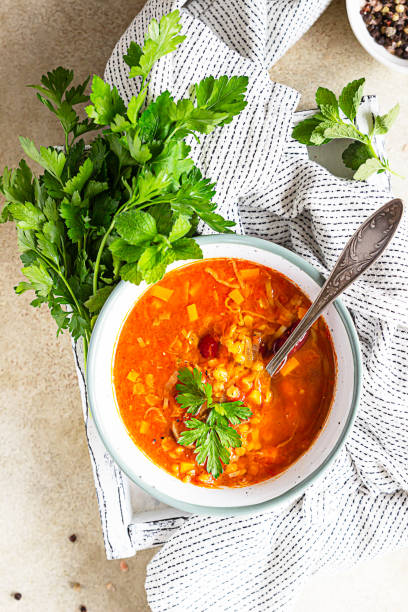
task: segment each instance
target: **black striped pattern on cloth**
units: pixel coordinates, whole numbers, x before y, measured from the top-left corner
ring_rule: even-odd
[[[335,568],[408,544],[408,235],[405,221],[389,249],[364,277],[347,290],[344,301],[352,313],[360,338],[364,363],[364,381],[360,410],[347,443],[332,466],[299,500],[282,510],[248,518],[219,518],[193,517],[183,523],[149,565],[146,583],[148,600],[153,612],[183,611],[269,611],[290,609],[293,598],[308,576],[326,567]],[[308,28],[329,2],[314,0],[192,0],[182,11],[183,31],[188,37],[177,53],[165,57],[153,71],[150,97],[167,88],[178,98],[186,94],[188,85],[209,74],[247,74],[250,78],[247,109],[234,122],[202,140],[202,144],[191,142],[193,158],[206,175],[217,181],[217,197],[222,213],[237,222],[238,231],[270,239],[299,253],[325,274],[334,264],[347,238],[373,210],[390,198],[389,192],[369,183],[356,183],[335,177],[308,159],[305,148],[289,139],[298,93],[285,86],[270,82],[265,68],[281,56]],[[137,90],[122,59],[131,40],[142,41],[148,22],[177,7],[182,8],[183,2],[150,0],[117,44],[106,68],[105,79],[116,86],[126,100]]]

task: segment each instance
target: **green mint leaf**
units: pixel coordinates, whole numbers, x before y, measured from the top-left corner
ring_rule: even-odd
[[[364,136],[362,137],[354,126],[350,124],[340,123],[336,123],[338,124],[333,124],[327,127],[323,130],[323,134],[324,138],[335,139],[340,138],[358,140],[364,142],[368,139]]]
[[[182,238],[172,243],[172,250],[174,254],[176,260],[202,259],[203,255],[202,251],[200,247],[196,241],[192,238]]]
[[[175,220],[172,228],[170,232],[169,237],[170,242],[174,242],[181,238],[190,231],[191,225],[188,219],[182,215],[178,215]]]
[[[81,191],[91,176],[93,171],[93,164],[90,158],[87,158],[84,163],[79,169],[76,175],[65,183],[64,192],[72,196],[75,191],[81,192]]]
[[[292,133],[292,138],[303,144],[310,146],[315,145],[318,143],[312,142],[311,137],[315,130],[322,121],[314,116],[302,121],[293,128]]]
[[[175,257],[171,257],[170,253],[164,253],[160,245],[155,245],[146,248],[141,255],[137,265],[137,269],[147,283],[152,283],[156,282],[162,278],[165,272],[167,265],[173,261]]]
[[[97,313],[101,310],[107,299],[112,292],[115,287],[113,284],[109,286],[105,286],[98,289],[96,293],[86,300],[84,304],[88,309],[92,313]]]
[[[342,157],[344,163],[346,167],[356,170],[369,159],[374,157],[374,155],[368,146],[360,142],[356,141],[351,143],[343,152]]]
[[[147,77],[154,63],[163,56],[175,50],[180,43],[185,39],[185,36],[179,35],[181,28],[179,11],[176,10],[162,17],[159,23],[154,19],[149,24],[148,31],[137,65],[132,64],[136,59],[138,52],[134,45],[129,55],[130,48],[128,51],[128,58],[132,63],[131,69],[129,75],[130,78],[137,76]]]
[[[112,253],[119,259],[126,262],[131,263],[137,262],[144,249],[144,246],[137,246],[130,244],[125,240],[121,238],[117,238],[110,244],[109,248]]]
[[[369,159],[361,165],[356,172],[353,177],[355,180],[359,180],[361,181],[366,180],[370,176],[375,173],[384,168],[379,160],[375,158]]]
[[[217,79],[210,76],[195,85],[196,98],[198,107],[214,113],[225,114],[225,118],[218,122],[221,125],[230,123],[235,115],[239,114],[246,106],[245,95],[248,84],[248,78],[244,76],[234,76],[230,78],[226,76],[222,76]]]
[[[157,234],[157,229],[155,220],[149,213],[140,211],[131,210],[127,212],[124,212],[117,216],[115,223],[116,228],[121,237],[125,239],[129,243],[136,246],[152,240]]]
[[[90,98],[92,104],[86,107],[86,111],[89,117],[98,125],[109,125],[114,119],[117,114],[122,115],[126,112],[124,103],[120,97],[117,89],[114,85],[113,89],[99,77],[94,75],[92,83],[92,90]]]
[[[120,273],[122,280],[131,282],[134,284],[138,285],[142,282],[143,278],[142,274],[138,269],[136,263],[127,263],[120,268]]]
[[[380,116],[375,116],[374,133],[377,134],[386,134],[392,126],[397,118],[400,110],[400,105],[397,103],[387,114]]]
[[[327,118],[336,120],[339,116],[339,112],[338,103],[337,99],[334,93],[328,89],[323,87],[319,87],[316,92],[316,102],[321,111],[322,115]]]
[[[341,109],[348,118],[352,121],[355,119],[363,95],[363,91],[365,79],[363,78],[353,81],[344,87],[339,97],[339,105]]]
[[[312,145],[319,146],[328,142],[332,139],[324,137],[324,133],[327,128],[337,125],[337,124],[324,118],[318,124],[313,131],[310,136],[310,140]]]
[[[154,218],[156,222],[157,228],[158,233],[165,235],[169,235],[171,230],[174,219],[173,213],[171,208],[169,204],[165,203],[163,204],[157,204],[149,207],[149,212]]]

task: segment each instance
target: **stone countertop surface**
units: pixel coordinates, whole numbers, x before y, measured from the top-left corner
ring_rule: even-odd
[[[0,332],[1,344],[0,377],[0,522],[1,526],[0,587],[0,608],[3,612],[24,611],[70,612],[85,604],[89,612],[144,612],[149,610],[144,593],[145,568],[154,552],[144,550],[128,561],[129,571],[122,573],[118,561],[106,561],[92,474],[84,433],[80,399],[68,335],[56,338],[55,325],[46,308],[32,309],[29,294],[17,297],[12,290],[21,277],[14,228],[10,225],[0,226],[1,304]],[[102,75],[106,61],[116,41],[143,4],[143,0],[96,0],[61,2],[54,0],[2,0],[0,7],[0,166],[16,166],[21,156],[17,135],[30,136],[37,144],[58,143],[60,135],[53,117],[34,97],[33,91],[24,86],[29,83],[37,83],[44,72],[58,65],[73,67],[78,79],[94,72]],[[377,93],[383,113],[399,99],[402,109],[398,124],[388,138],[388,152],[396,171],[405,175],[408,158],[408,77],[392,73],[369,56],[356,41],[348,25],[343,0],[335,0],[326,12],[303,38],[271,70],[272,78],[299,90],[302,95],[301,108],[312,108],[316,86],[324,85],[338,92],[345,83],[362,76],[367,78],[366,93]],[[295,607],[296,612],[318,612],[329,609],[334,612],[401,612],[407,609],[408,591],[408,551],[399,551],[339,572],[335,575],[318,574],[306,584]],[[407,200],[408,181],[394,180],[394,192]],[[11,594],[17,591],[23,595],[20,601],[13,600]],[[77,534],[76,543],[69,542],[69,535]],[[74,582],[82,584],[79,591],[72,588]]]

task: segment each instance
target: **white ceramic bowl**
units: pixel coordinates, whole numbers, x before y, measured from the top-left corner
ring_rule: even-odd
[[[193,513],[233,515],[244,513],[254,513],[294,498],[302,493],[304,489],[330,463],[343,442],[353,420],[359,399],[361,376],[361,363],[358,339],[350,316],[339,300],[328,308],[324,315],[332,336],[337,357],[338,371],[334,401],[326,423],[317,439],[307,452],[281,474],[266,481],[248,487],[209,489],[182,482],[153,463],[134,443],[129,436],[120,415],[114,389],[112,371],[117,342],[124,323],[135,303],[147,287],[145,283],[138,286],[122,281],[111,295],[99,316],[92,335],[88,359],[87,376],[89,399],[93,417],[103,442],[115,461],[133,481],[154,496],[168,504]],[[323,278],[313,267],[300,257],[278,245],[255,238],[231,235],[201,237],[197,239],[202,249],[205,258],[224,257],[235,257],[257,262],[277,270],[291,279],[313,300],[318,292]],[[185,265],[192,262],[175,262],[169,270]]]
[[[361,8],[366,3],[362,0],[346,0],[347,11],[349,22],[354,34],[360,43],[369,54],[378,61],[389,68],[402,73],[408,74],[408,60],[400,58],[390,53],[383,47],[377,43],[367,30],[366,25],[360,13]]]

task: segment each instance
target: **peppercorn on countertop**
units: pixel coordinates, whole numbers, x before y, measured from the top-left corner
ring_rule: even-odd
[[[74,611],[83,606],[90,612],[144,612],[148,610],[144,592],[145,567],[152,555],[151,551],[140,552],[125,564],[106,561],[73,361],[68,336],[55,338],[55,324],[45,307],[41,310],[30,308],[30,295],[14,296],[13,288],[21,278],[14,228],[1,225],[1,336],[0,487],[1,545],[0,568],[0,609],[5,612],[43,610],[49,612]],[[21,156],[17,135],[31,136],[37,143],[58,143],[60,136],[51,114],[36,101],[32,90],[24,86],[37,81],[44,72],[60,64],[73,68],[80,79],[93,72],[101,74],[114,44],[144,2],[140,0],[122,0],[119,11],[112,3],[96,1],[62,3],[52,0],[2,0],[0,10],[0,73],[2,85],[0,96],[2,143],[0,154],[0,166],[15,166]],[[364,76],[367,80],[365,92],[378,94],[383,113],[399,100],[402,108],[397,124],[388,137],[388,151],[394,170],[407,175],[408,147],[408,78],[391,72],[368,55],[355,39],[348,25],[343,1],[335,0],[323,16],[271,71],[271,77],[302,92],[301,108],[311,108],[316,87],[323,84],[337,92],[349,81]],[[319,612],[329,608],[334,612],[403,612],[408,596],[408,551],[401,551],[341,572],[335,576],[315,576],[305,587],[295,608],[296,612]],[[408,202],[408,183],[394,178],[394,192]]]

